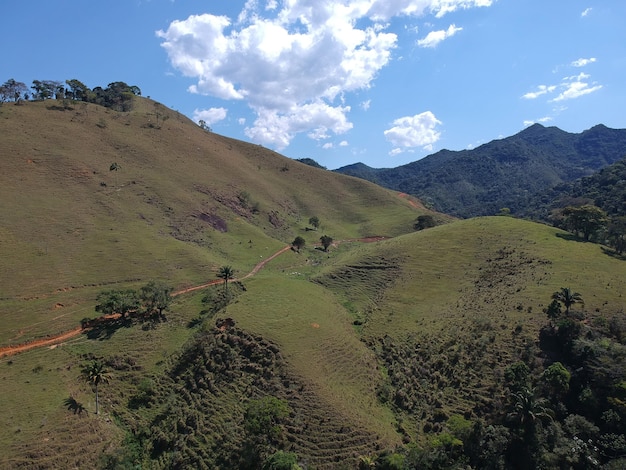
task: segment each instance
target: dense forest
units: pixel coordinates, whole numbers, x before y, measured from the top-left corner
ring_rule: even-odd
[[[528,207],[520,215],[541,220],[550,220],[551,214],[567,206],[589,204],[597,205],[611,217],[626,217],[626,158],[625,158],[589,176],[567,183],[562,183],[542,192],[529,201]]]
[[[414,195],[438,211],[461,217],[469,217],[498,214],[501,208],[507,208],[514,216],[523,213],[532,199],[549,188],[588,176],[626,156],[626,130],[608,128],[600,124],[579,134],[568,133],[555,127],[546,127],[536,124],[515,135],[490,142],[470,150],[455,151],[443,150],[419,160],[396,168],[374,169],[362,164],[356,164],[341,168],[335,171],[369,180],[386,187]]]

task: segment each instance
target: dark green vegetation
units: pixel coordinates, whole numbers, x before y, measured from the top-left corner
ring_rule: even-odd
[[[53,80],[33,80],[32,93],[28,93],[28,87],[22,82],[18,82],[13,79],[9,79],[0,86],[0,104],[12,100],[15,104],[19,104],[30,99],[37,100],[44,100],[55,99],[58,103],[53,105],[57,110],[72,109],[72,102],[87,102],[110,108],[119,111],[130,111],[133,103],[133,97],[141,95],[141,90],[136,86],[130,86],[123,82],[112,82],[106,88],[96,87],[92,90],[79,80],[75,79],[66,80],[65,83]]]
[[[586,204],[592,204],[604,210],[610,218],[626,217],[626,171],[626,159],[622,159],[602,169],[590,176],[581,178],[572,182],[559,184],[537,195],[532,199],[522,215],[536,219],[548,221],[553,220],[555,213],[568,206],[578,206]]]
[[[395,168],[383,169],[374,169],[362,164],[358,164],[340,168],[338,172],[363,178],[389,188],[412,194],[439,211],[461,217],[468,217],[497,214],[501,208],[507,208],[515,215],[525,211],[533,197],[549,188],[587,176],[623,158],[626,154],[626,130],[607,128],[601,124],[579,134],[571,134],[554,127],[546,127],[536,124],[513,136],[493,141],[471,150],[457,151],[443,150],[418,161]]]
[[[626,263],[596,244],[586,243],[559,229],[506,216],[454,221],[368,182],[311,167],[262,148],[209,133],[183,117],[147,99],[134,97],[131,112],[121,112],[84,102],[61,108],[53,100],[0,107],[0,149],[4,171],[0,175],[0,255],[4,272],[0,279],[1,347],[73,329],[85,318],[103,314],[116,317],[60,345],[0,358],[0,466],[12,468],[372,468],[508,468],[512,467],[581,468],[597,463],[621,466],[624,418],[624,322]],[[98,416],[89,371],[95,363],[108,380],[98,382]],[[152,310],[159,321],[142,321],[140,311]],[[282,253],[259,270],[254,267],[281,249]],[[317,213],[323,231],[310,230]],[[287,249],[298,237],[300,253]],[[183,294],[185,287],[208,286]],[[323,238],[334,247],[325,252]]]

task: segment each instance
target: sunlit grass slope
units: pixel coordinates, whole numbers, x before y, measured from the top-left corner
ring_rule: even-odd
[[[490,217],[459,221],[374,244],[363,246],[339,256],[314,276],[314,280],[334,292],[358,323],[363,339],[390,370],[389,382],[409,398],[394,396],[406,408],[420,410],[421,418],[410,425],[417,435],[427,421],[436,422],[441,413],[471,415],[494,411],[493,406],[503,402],[501,383],[505,368],[522,357],[531,357],[538,338],[539,328],[548,322],[543,310],[550,302],[552,293],[565,286],[580,293],[585,301],[584,309],[589,321],[607,321],[617,315],[622,315],[626,306],[626,263],[600,245],[577,241],[566,233],[544,225],[506,217]]]
[[[6,104],[0,108],[0,154],[2,161],[0,176],[0,261],[3,269],[0,279],[0,310],[3,320],[0,343],[11,342],[21,329],[18,342],[51,330],[62,330],[91,314],[91,302],[99,290],[121,285],[138,285],[156,277],[179,287],[210,280],[219,266],[229,263],[241,274],[300,235],[313,244],[324,232],[336,239],[372,235],[396,235],[410,231],[414,218],[427,210],[415,208],[394,193],[362,181],[306,166],[262,147],[208,133],[183,116],[149,99],[136,98],[133,111],[125,114],[87,103],[70,103],[68,108],[56,100],[18,105]],[[321,220],[320,231],[305,231],[311,215]],[[43,330],[33,324],[52,321]]]
[[[313,247],[323,233],[339,240],[376,235],[391,237],[410,232],[416,216],[429,212],[417,202],[366,182],[307,166],[258,146],[205,132],[185,117],[150,100],[137,97],[131,113],[118,113],[92,104],[51,101],[0,106],[0,267],[0,346],[16,344],[75,328],[84,317],[94,317],[95,297],[104,289],[137,288],[153,279],[163,280],[178,289],[214,280],[218,267],[231,264],[238,278],[300,235],[308,242],[303,254],[291,252],[273,261],[264,272],[246,281],[248,291],[231,310],[241,327],[276,342],[294,375],[307,384],[308,396],[320,401],[309,410],[324,408],[335,424],[344,422],[385,443],[397,442],[390,411],[376,403],[375,386],[378,377],[374,355],[360,342],[340,301],[320,286],[307,281],[330,256]],[[109,337],[80,335],[55,348],[42,348],[0,359],[0,378],[5,393],[0,394],[0,467],[95,467],[100,454],[115,452],[129,428],[141,418],[129,412],[128,401],[144,378],[157,381],[195,332],[193,325],[202,309],[200,292],[176,298],[166,321],[151,330],[137,326],[115,330]],[[80,377],[80,369],[91,356],[114,361],[120,366],[102,392],[103,418],[72,415],[62,403],[71,396],[93,411],[93,393]],[[316,215],[322,223],[318,230],[309,230],[309,218]],[[332,450],[320,448],[320,454],[332,459]],[[344,244],[337,252],[350,251],[351,244]],[[320,434],[317,443],[330,439]]]

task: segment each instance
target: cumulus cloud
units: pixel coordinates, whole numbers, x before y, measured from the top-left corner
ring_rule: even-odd
[[[212,108],[201,110],[195,109],[193,113],[193,120],[197,122],[204,120],[209,126],[226,118],[227,112],[225,108],[219,107],[221,108]]]
[[[199,14],[171,22],[167,28],[156,32],[172,66],[185,76],[193,78],[195,82],[188,91],[227,100],[243,100],[257,116],[246,130],[247,136],[259,142],[280,149],[285,148],[297,133],[305,133],[315,140],[348,131],[352,126],[348,119],[349,107],[342,104],[346,94],[371,87],[379,71],[389,63],[398,40],[397,35],[387,31],[389,21],[395,17],[429,15],[440,17],[456,10],[490,6],[493,0],[326,0],[322,2],[318,0],[248,0],[236,19],[208,14]],[[452,24],[448,30],[430,33],[423,45],[429,47],[461,30]]]
[[[425,47],[432,48],[436,47],[439,43],[448,38],[454,35],[463,29],[453,24],[446,30],[431,31],[426,37],[422,39],[417,41],[417,45],[421,47]]]
[[[432,150],[433,146],[440,138],[440,133],[436,128],[443,123],[440,122],[432,112],[428,111],[412,116],[401,117],[393,121],[393,127],[384,131],[385,138],[395,147],[389,154],[396,155],[410,149],[420,147],[428,151]]]
[[[591,57],[593,58],[581,58],[574,61],[570,64],[571,66],[576,67],[583,67],[591,63],[592,63],[596,62],[597,58]]]
[[[285,148],[297,133],[307,132],[309,137],[315,140],[327,139],[331,130],[336,134],[342,134],[351,129],[353,125],[348,121],[346,116],[350,109],[349,107],[333,107],[320,100],[315,102],[294,106],[292,110],[280,111],[274,109],[262,108],[257,109],[257,117],[252,126],[245,129],[245,134],[252,140],[266,145],[273,145],[280,149]]]
[[[591,13],[592,9],[593,8],[587,8],[581,13],[581,17],[585,17],[589,15]]]

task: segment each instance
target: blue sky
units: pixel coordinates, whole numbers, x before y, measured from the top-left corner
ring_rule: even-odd
[[[2,83],[11,77],[30,86],[33,80],[79,79],[91,88],[117,81],[139,86],[144,94],[196,120],[204,119],[216,133],[264,145],[292,158],[311,157],[330,169],[361,161],[373,167],[393,167],[414,161],[441,149],[462,150],[517,133],[534,122],[576,133],[601,123],[614,128],[626,128],[626,2],[620,0],[111,0],[23,0],[4,5],[5,20],[0,31]]]

